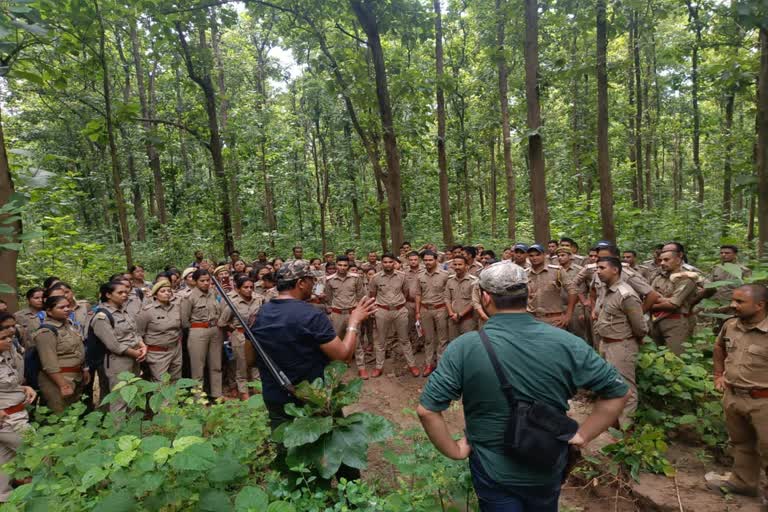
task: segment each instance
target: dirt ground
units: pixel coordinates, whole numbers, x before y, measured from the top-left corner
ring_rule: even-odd
[[[640,482],[627,482],[623,485],[606,483],[586,482],[572,478],[563,488],[561,503],[561,512],[631,512],[635,511],[692,512],[761,512],[758,499],[731,496],[726,498],[708,491],[704,484],[704,474],[709,471],[726,472],[727,468],[719,466],[703,457],[701,448],[674,444],[670,448],[668,457],[678,472],[674,478],[655,475],[641,475]],[[386,363],[382,377],[365,381],[360,401],[347,412],[362,411],[375,413],[385,417],[399,426],[407,428],[420,425],[413,412],[418,404],[418,398],[427,379],[411,377],[401,363],[395,363],[390,359]],[[381,448],[372,448],[367,476],[387,480],[393,476],[393,468],[382,457]],[[446,412],[445,416],[452,432],[462,432],[464,425],[461,403],[457,403]],[[588,402],[574,401],[570,415],[579,421],[588,416],[591,406]],[[596,455],[602,446],[611,442],[610,436],[604,434],[593,441],[587,449],[588,454]],[[356,371],[350,370],[349,377],[356,376]]]

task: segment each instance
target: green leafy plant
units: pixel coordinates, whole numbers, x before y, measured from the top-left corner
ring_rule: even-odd
[[[348,383],[341,381],[348,368],[343,362],[335,362],[326,367],[323,379],[318,378],[313,383],[303,382],[296,387],[296,396],[306,404],[302,407],[292,404],[287,404],[284,411],[295,419],[278,427],[273,434],[273,439],[287,449],[286,462],[290,468],[299,467],[303,464],[322,478],[329,479],[334,476],[342,464],[359,469],[367,468],[367,451],[370,443],[384,441],[393,435],[394,431],[391,423],[382,417],[367,413],[357,412],[346,417],[342,416],[342,408],[357,402],[362,386],[361,379],[355,379]]]
[[[642,425],[630,433],[611,429],[611,433],[618,441],[602,448],[601,452],[611,457],[612,463],[627,470],[632,478],[637,481],[641,472],[649,472],[672,476],[675,472],[669,461],[665,456],[668,447],[664,433],[661,428],[650,425]]]

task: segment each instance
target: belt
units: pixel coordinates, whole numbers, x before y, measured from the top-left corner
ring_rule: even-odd
[[[433,304],[426,304],[422,303],[421,306],[427,309],[432,310],[444,308],[446,307],[445,303]]]
[[[332,313],[341,314],[349,314],[355,308],[339,308],[331,307],[330,310]]]
[[[742,388],[729,385],[728,387],[734,394],[741,395],[747,395],[751,398],[756,399],[764,398],[768,398],[768,389],[762,388]]]
[[[617,343],[625,341],[631,338],[626,338],[618,339],[612,338],[602,337],[599,339],[603,342],[608,343]]]
[[[169,351],[173,348],[172,347],[164,346],[146,345],[147,349],[147,351],[156,352],[165,352]]]
[[[405,307],[405,303],[403,303],[397,306],[389,306],[378,304],[377,305],[378,308],[383,309],[389,311],[395,310],[399,310]]]
[[[60,373],[80,373],[81,371],[81,366],[77,365],[79,366],[65,367],[60,367],[59,370]]]
[[[207,328],[214,327],[210,321],[205,321],[207,322],[192,322],[190,325],[191,328]]]
[[[16,405],[3,409],[3,412],[7,415],[9,415],[23,411],[27,405],[23,402]]]

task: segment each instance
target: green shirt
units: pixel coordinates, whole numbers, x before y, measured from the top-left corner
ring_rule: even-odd
[[[496,314],[485,324],[485,330],[495,350],[506,376],[520,400],[545,402],[565,412],[568,408],[567,402],[580,388],[592,390],[605,399],[624,396],[629,388],[618,372],[581,339],[565,331],[535,320],[531,315],[521,314]],[[500,388],[500,384],[489,358],[477,332],[469,332],[457,338],[450,343],[440,360],[437,369],[431,374],[420,399],[421,406],[436,412],[446,410],[451,402],[462,397],[467,437],[487,474],[500,485],[521,486],[550,485],[560,481],[562,468],[554,468],[550,471],[537,471],[527,466],[524,461],[516,461],[503,454],[503,438],[509,415],[509,406]]]

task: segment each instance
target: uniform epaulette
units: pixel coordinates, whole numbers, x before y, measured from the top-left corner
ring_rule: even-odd
[[[470,277],[470,280],[475,280],[475,281],[479,280],[479,277],[476,276],[468,273],[466,275]]]
[[[619,282],[617,287],[617,291],[618,291],[622,298],[629,296],[635,293],[633,288],[628,284],[625,282]]]
[[[581,265],[576,263],[571,263],[571,268],[575,269],[575,270],[579,271],[585,267]]]
[[[160,303],[158,302],[153,301],[153,302],[142,305],[141,310],[148,310],[153,308]]]
[[[339,276],[337,275],[339,274],[335,273],[328,276],[325,276],[326,280],[327,281],[328,281]]]
[[[702,271],[696,267],[687,263],[682,263],[682,268],[687,271],[695,272],[696,273],[701,275]]]
[[[95,317],[93,318],[102,320],[107,318],[106,312],[100,311],[95,315]]]
[[[90,305],[89,301],[84,299],[81,299],[76,301],[76,304],[80,305],[84,305],[88,307],[90,307]]]
[[[670,274],[669,279],[674,282],[679,279],[686,277],[695,281],[698,281],[700,275],[695,272],[691,271],[683,271]]]
[[[597,264],[595,263],[590,263],[586,265],[585,264],[584,268],[591,269],[595,269],[597,268]]]
[[[455,278],[456,276],[456,274],[454,273],[449,273],[448,278]]]
[[[559,269],[563,268],[559,265],[553,264],[548,264],[549,269],[550,268]]]

